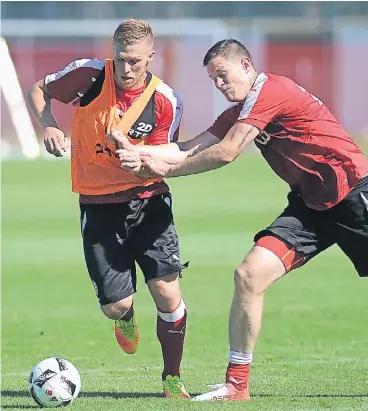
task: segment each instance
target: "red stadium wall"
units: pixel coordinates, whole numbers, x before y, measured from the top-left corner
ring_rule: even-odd
[[[289,77],[323,101],[335,115],[337,115],[334,94],[334,80],[335,76],[334,53],[333,46],[329,44],[317,43],[288,44],[276,43],[269,43],[265,45],[265,65],[271,73],[282,75]]]

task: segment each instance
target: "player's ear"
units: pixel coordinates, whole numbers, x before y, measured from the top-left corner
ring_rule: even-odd
[[[153,59],[155,54],[155,50],[151,50],[149,53],[148,58],[148,62],[151,62]]]
[[[244,69],[244,71],[248,72],[249,71],[251,67],[251,63],[249,59],[244,57],[242,59],[242,65]]]

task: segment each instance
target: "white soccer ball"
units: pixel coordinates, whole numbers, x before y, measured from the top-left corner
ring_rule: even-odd
[[[29,377],[29,390],[32,397],[39,406],[49,408],[69,405],[78,395],[81,388],[81,380],[80,375],[77,369],[70,361],[57,357],[51,357],[43,360],[36,365],[32,370]]]

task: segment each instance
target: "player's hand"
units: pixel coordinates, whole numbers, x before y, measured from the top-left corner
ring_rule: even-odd
[[[141,169],[149,178],[156,177],[165,177],[168,173],[170,169],[170,164],[162,160],[153,157],[151,153],[141,152],[140,155],[140,159],[142,163]]]
[[[130,172],[137,173],[140,171],[142,164],[140,157],[139,152],[135,150],[124,149],[120,149],[116,151],[116,153],[119,157],[121,164],[121,168],[125,170]]]
[[[69,145],[68,139],[66,137],[63,131],[55,127],[46,127],[44,133],[44,144],[47,151],[51,154],[57,157],[61,157],[67,152]]]
[[[121,162],[121,168],[127,171],[135,173],[139,172],[141,168],[141,162],[140,158],[139,153],[135,148],[135,147],[122,132],[118,131],[112,131],[110,135],[113,140],[115,141],[119,148],[116,152]]]

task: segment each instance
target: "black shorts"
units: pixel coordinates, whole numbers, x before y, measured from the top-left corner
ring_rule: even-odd
[[[135,199],[125,203],[111,204],[80,204],[81,214],[81,227],[85,258],[88,271],[101,305],[116,302],[133,294],[136,290],[137,279],[135,261],[140,266],[146,282],[152,279],[181,271],[186,265],[180,264],[178,235],[175,228],[171,206],[171,196],[168,192],[145,199]]]
[[[338,204],[327,210],[319,211],[308,208],[299,196],[293,192],[289,193],[288,198],[289,203],[284,211],[270,226],[256,234],[255,242],[266,236],[270,235],[278,238],[291,245],[296,251],[304,256],[301,266],[318,254],[332,245],[337,244],[353,263],[360,277],[368,277],[368,176],[362,178],[353,190]]]

